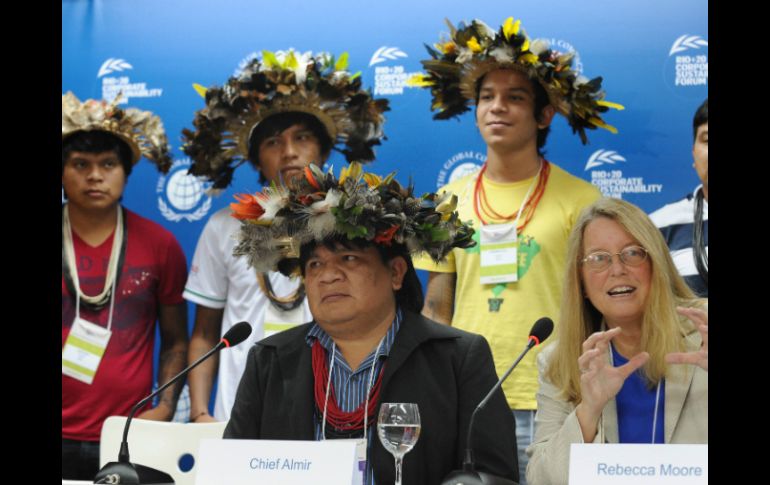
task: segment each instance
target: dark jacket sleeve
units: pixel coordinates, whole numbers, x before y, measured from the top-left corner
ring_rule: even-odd
[[[249,350],[245,369],[238,387],[230,418],[223,435],[223,439],[259,439],[263,401],[263,391],[260,384],[258,360],[259,352],[266,350],[255,345]]]
[[[477,469],[519,482],[517,450],[515,435],[515,421],[501,389],[497,389],[484,408],[477,413],[472,434],[472,441]],[[461,369],[459,387],[459,429],[460,449],[465,450],[469,422],[475,408],[498,381],[490,348],[485,338],[477,335],[473,335],[464,361]]]

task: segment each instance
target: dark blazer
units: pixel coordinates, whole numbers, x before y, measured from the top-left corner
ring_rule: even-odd
[[[414,313],[406,311],[385,365],[380,402],[413,402],[418,404],[421,418],[421,434],[415,447],[404,456],[403,483],[424,485],[439,484],[452,470],[461,469],[469,420],[474,409],[497,380],[489,345],[483,337],[439,324]],[[315,440],[313,384],[310,348],[304,340],[311,324],[305,324],[272,336],[257,343],[250,351],[224,437],[240,439]],[[514,419],[502,392],[498,390],[476,418],[473,435],[473,444],[477,469],[518,481],[518,469]],[[394,459],[375,436],[369,456],[376,484],[383,485],[394,482]]]

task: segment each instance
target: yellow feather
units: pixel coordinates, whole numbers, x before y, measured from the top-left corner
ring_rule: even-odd
[[[433,82],[428,79],[428,76],[421,74],[415,74],[406,80],[406,85],[413,87],[423,87],[432,86]]]
[[[456,209],[458,200],[457,196],[453,194],[452,196],[447,198],[439,204],[437,206],[435,210],[440,213],[450,215]]]
[[[382,181],[381,177],[375,174],[371,173],[364,173],[363,177],[369,187],[376,187],[380,185]]]
[[[343,167],[340,172],[339,185],[342,186],[347,178],[351,178],[357,181],[359,180],[363,171],[360,163],[356,162],[352,162],[348,167]]]
[[[508,39],[509,41],[511,34],[515,34],[514,29],[514,21],[513,17],[508,17],[505,21],[503,25],[503,33],[507,41]]]
[[[475,36],[472,36],[467,42],[467,47],[471,49],[471,51],[475,52],[476,53],[481,52],[482,49]]]
[[[196,92],[203,98],[205,99],[206,94],[208,89],[204,86],[196,83],[193,83],[193,87]]]
[[[530,44],[529,39],[525,37],[525,39],[521,47],[521,50],[522,52],[527,51],[529,50]]]
[[[595,126],[603,128],[609,131],[614,134],[618,134],[618,130],[613,126],[605,123],[601,120],[597,118],[589,118],[588,121]]]
[[[624,106],[617,103],[606,101],[600,100],[596,102],[599,105],[619,110],[625,110]]]
[[[520,29],[521,21],[522,20],[516,20],[512,27],[512,33],[514,34],[518,34]]]

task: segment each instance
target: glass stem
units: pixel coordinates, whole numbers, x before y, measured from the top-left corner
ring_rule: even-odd
[[[395,458],[396,473],[395,480],[395,485],[402,485],[402,464],[403,456],[398,454]]]

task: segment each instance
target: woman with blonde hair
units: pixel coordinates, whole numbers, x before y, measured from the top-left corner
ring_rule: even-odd
[[[535,440],[526,452],[531,457],[527,470],[527,480],[534,485],[567,484],[570,443],[708,443],[708,321],[707,300],[697,299],[677,271],[664,240],[648,216],[632,204],[616,199],[604,198],[585,208],[574,226],[568,242],[567,265],[557,340],[538,356],[540,387],[538,391]]]

